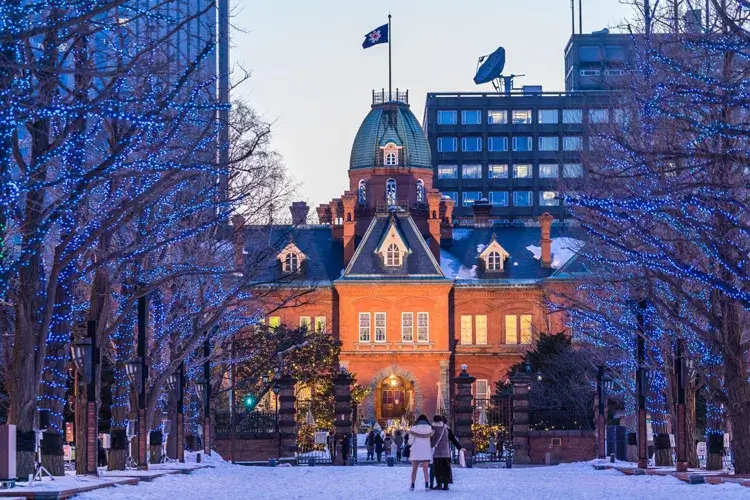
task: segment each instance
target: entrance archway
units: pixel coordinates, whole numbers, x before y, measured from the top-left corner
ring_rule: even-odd
[[[370,393],[365,402],[368,419],[380,422],[382,426],[388,419],[399,419],[404,416],[409,420],[416,414],[421,412],[423,396],[417,380],[408,370],[392,365],[377,372],[370,383]]]

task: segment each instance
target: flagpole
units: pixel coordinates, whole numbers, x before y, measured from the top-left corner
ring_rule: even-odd
[[[392,99],[392,81],[391,50],[391,42],[392,38],[391,23],[391,15],[389,12],[388,17],[388,48],[389,52],[388,55],[389,57],[388,61],[389,81],[389,101],[393,100]]]

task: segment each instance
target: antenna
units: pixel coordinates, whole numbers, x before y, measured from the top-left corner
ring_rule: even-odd
[[[489,55],[479,57],[476,72],[474,79],[475,84],[491,83],[498,93],[510,94],[513,89],[513,78],[524,76],[526,75],[502,75],[505,64],[505,48],[499,47],[496,51]]]

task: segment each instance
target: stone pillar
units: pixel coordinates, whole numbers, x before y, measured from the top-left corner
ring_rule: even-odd
[[[453,229],[452,216],[454,205],[452,198],[446,196],[442,198],[440,206],[441,228],[441,239],[452,241],[453,239]]]
[[[466,365],[462,365],[460,374],[453,379],[455,386],[454,431],[457,439],[464,450],[467,467],[472,463],[474,451],[472,426],[473,422],[473,406],[472,385],[476,379],[468,374]]]
[[[279,394],[278,398],[279,406],[278,412],[279,416],[279,449],[278,458],[289,457],[294,457],[296,449],[297,435],[297,428],[295,419],[296,411],[296,398],[294,394],[294,388],[297,381],[287,373],[277,380],[277,384],[279,388]]]
[[[351,416],[352,410],[350,390],[350,386],[352,382],[352,378],[346,370],[342,369],[334,380],[335,421],[334,424],[336,429],[335,436],[335,446],[334,465],[345,465],[341,449],[341,445],[345,434],[350,432],[352,428],[352,420]]]
[[[514,454],[514,463],[519,464],[531,464],[529,453],[529,428],[530,426],[529,391],[531,379],[528,375],[521,373],[516,373],[511,377],[511,381],[513,390],[512,405],[512,435]]]

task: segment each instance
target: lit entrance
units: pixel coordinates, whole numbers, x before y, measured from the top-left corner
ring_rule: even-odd
[[[375,396],[376,406],[376,414],[377,420],[399,419],[408,413],[412,405],[413,395],[413,388],[411,382],[406,381],[402,377],[392,374],[384,379],[377,387]]]

